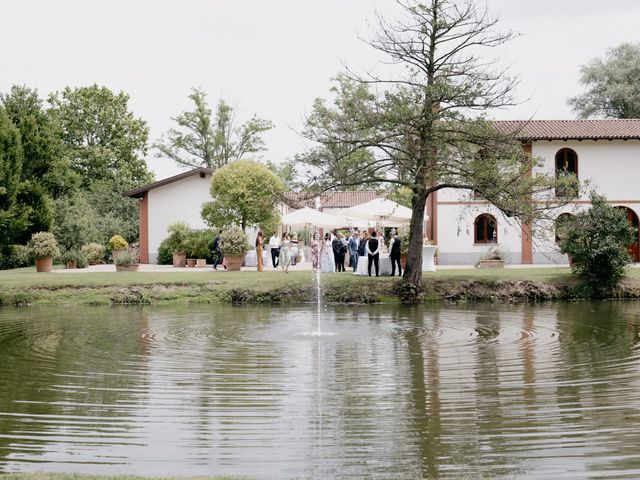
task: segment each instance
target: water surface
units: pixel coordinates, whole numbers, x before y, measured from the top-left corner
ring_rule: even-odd
[[[269,478],[465,478],[496,477],[545,478],[640,478],[640,306],[636,303],[604,303],[600,304],[551,304],[542,306],[404,307],[343,307],[323,309],[322,329],[333,334],[319,337],[308,334],[316,329],[315,308],[215,307],[171,308],[50,308],[0,309],[0,471],[66,471],[158,475],[233,474]]]

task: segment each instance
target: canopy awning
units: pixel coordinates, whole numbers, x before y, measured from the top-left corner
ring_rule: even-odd
[[[283,216],[280,222],[284,225],[295,227],[314,226],[323,228],[342,227],[348,225],[349,222],[343,217],[338,215],[324,213],[308,207],[306,207]]]
[[[410,222],[412,213],[410,209],[388,199],[377,199],[346,209],[342,212],[347,218],[355,220],[365,220],[375,222],[380,222],[392,226],[396,224],[406,224]]]

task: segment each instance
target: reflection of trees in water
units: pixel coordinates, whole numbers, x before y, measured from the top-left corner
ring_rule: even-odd
[[[139,400],[135,392],[145,384],[139,374],[145,367],[144,333],[147,328],[146,313],[140,309],[106,309],[94,307],[67,309],[62,316],[59,309],[4,310],[0,318],[0,362],[3,366],[0,400],[0,434],[19,436],[28,434],[29,438],[0,438],[0,466],[13,451],[13,443],[19,443],[21,455],[40,455],[46,451],[56,452],[54,434],[72,437],[76,434],[88,436],[98,442],[109,432],[126,432],[129,428],[127,421],[108,422],[111,417],[128,417],[133,411],[125,406],[135,405]],[[69,416],[86,417],[74,420],[74,425],[65,425],[64,418]],[[65,445],[64,451],[73,451],[73,446]]]

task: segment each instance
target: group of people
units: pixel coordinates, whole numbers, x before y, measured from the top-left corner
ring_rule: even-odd
[[[290,266],[295,266],[301,256],[301,251],[299,247],[299,241],[297,233],[284,232],[281,238],[275,234],[269,239],[269,243],[272,263],[273,268],[280,266],[285,273],[288,273]],[[258,231],[258,236],[260,239],[260,245],[256,239],[256,252],[258,260],[258,271],[262,271],[262,252],[263,248],[262,239],[262,232]]]
[[[366,231],[361,232],[355,227],[348,238],[336,231],[325,234],[323,243],[318,234],[314,235],[311,245],[312,266],[314,270],[319,270],[323,272],[344,272],[347,255],[349,260],[349,265],[354,273],[358,272],[358,263],[366,260],[368,276],[372,276],[375,269],[375,276],[379,276],[380,272],[379,258],[384,243],[375,230],[370,233]],[[395,276],[395,267],[398,266],[398,274],[402,276],[402,269],[400,261],[401,241],[395,230],[390,241],[389,249],[392,266],[392,276]]]

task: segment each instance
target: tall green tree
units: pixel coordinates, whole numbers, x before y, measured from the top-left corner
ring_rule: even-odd
[[[419,290],[422,282],[422,232],[427,198],[441,189],[460,189],[476,192],[507,215],[528,224],[553,206],[551,191],[557,181],[574,183],[572,179],[556,179],[535,169],[540,163],[524,153],[521,145],[510,136],[499,132],[482,116],[486,111],[514,103],[512,95],[516,82],[505,69],[480,58],[481,51],[505,44],[513,34],[496,32],[497,21],[472,0],[398,0],[400,18],[391,22],[379,16],[378,31],[369,45],[389,59],[384,71],[358,74],[350,70],[337,78],[331,102],[317,100],[307,120],[304,135],[319,146],[306,156],[310,181],[320,190],[360,184],[382,184],[408,187],[412,193],[409,249],[404,281]],[[357,160],[355,153],[367,151],[369,155]],[[539,202],[528,201],[534,195]]]
[[[210,226],[220,227],[239,226],[244,230],[248,227],[263,227],[267,230],[271,230],[274,223],[278,221],[279,216],[277,205],[284,190],[284,186],[278,177],[266,167],[257,162],[248,160],[239,160],[224,167],[215,172],[212,178],[210,191],[214,201],[205,204],[202,209],[202,217]]]
[[[148,146],[148,128],[145,121],[134,116],[128,107],[129,96],[123,92],[114,93],[109,88],[94,85],[87,87],[73,88],[67,87],[63,91],[50,94],[48,101],[51,107],[48,111],[62,140],[64,151],[73,170],[81,176],[83,186],[89,186],[95,181],[110,181],[121,191],[147,183],[153,179],[144,159]]]
[[[265,151],[265,143],[261,134],[274,128],[271,121],[259,118],[255,115],[245,123],[238,125],[235,109],[222,99],[218,103],[214,115],[207,101],[207,95],[203,90],[194,88],[188,98],[193,102],[193,110],[184,112],[173,119],[179,128],[169,129],[154,146],[157,150],[157,156],[161,158],[166,157],[185,167],[205,167],[217,170],[235,160],[241,160],[245,155]]]
[[[71,170],[62,150],[62,143],[43,107],[43,101],[39,98],[37,90],[22,86],[13,85],[7,94],[0,95],[0,102],[6,110],[14,125],[19,129],[23,151],[23,163],[21,175],[21,180],[38,184],[43,187],[48,194],[54,198],[64,195],[75,189],[78,183],[78,178]]]
[[[640,118],[640,44],[624,43],[616,47],[609,49],[604,58],[596,58],[580,68],[580,83],[587,89],[583,94],[570,98],[568,103],[580,118],[600,117],[605,118]]]

